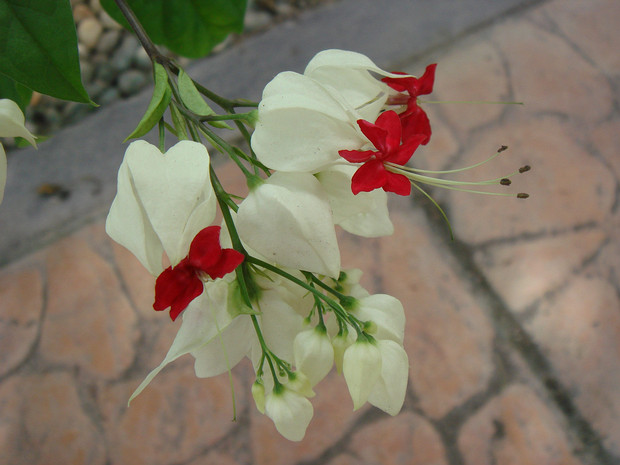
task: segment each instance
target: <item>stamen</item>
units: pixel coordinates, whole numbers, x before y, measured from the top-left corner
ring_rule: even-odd
[[[516,198],[525,199],[529,198],[529,194],[525,193],[518,193]]]
[[[497,153],[500,153],[508,149],[508,146],[504,145],[503,145],[498,149]]]
[[[519,173],[524,173],[528,171],[530,171],[531,167],[528,165],[522,166],[524,167],[519,168]]]
[[[503,178],[500,180],[500,184],[503,185],[507,186],[511,185],[511,180],[507,178]]]

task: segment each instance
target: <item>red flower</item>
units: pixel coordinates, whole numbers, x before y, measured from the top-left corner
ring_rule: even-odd
[[[419,134],[425,134],[426,136],[422,143],[424,145],[428,143],[430,139],[431,133],[430,123],[426,114],[417,103],[417,96],[429,94],[433,91],[434,80],[437,64],[432,64],[427,66],[423,75],[419,78],[412,77],[400,78],[385,77],[381,80],[398,92],[407,92],[409,96],[406,101],[402,102],[397,96],[391,103],[406,103],[407,107],[399,116],[403,122],[403,139],[404,141]],[[403,73],[394,73],[397,74],[405,74]]]
[[[402,123],[395,111],[387,111],[378,116],[375,124],[359,119],[357,123],[362,131],[378,151],[340,150],[338,154],[351,163],[363,163],[352,177],[352,192],[356,194],[362,191],[371,191],[378,188],[401,195],[409,195],[411,191],[411,185],[409,180],[406,176],[388,171],[385,167],[386,162],[399,165],[405,165],[426,136],[422,134],[411,136],[401,144],[401,138],[403,130]]]
[[[203,292],[203,282],[200,275],[205,273],[212,279],[220,278],[234,270],[244,260],[244,255],[233,249],[222,249],[219,242],[220,226],[210,226],[200,231],[192,241],[188,256],[174,267],[169,267],[158,276],[155,286],[155,301],[153,307],[156,311],[161,311],[170,307],[170,317],[174,321],[177,317],[189,304],[193,300]]]

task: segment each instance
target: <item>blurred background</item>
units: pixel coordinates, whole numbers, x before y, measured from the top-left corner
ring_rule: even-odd
[[[0,464],[298,465],[407,464],[423,465],[620,464],[620,322],[619,175],[620,4],[615,0],[461,0],[373,2],[369,0],[267,1],[249,3],[245,34],[228,38],[210,57],[193,62],[179,59],[195,79],[229,98],[259,99],[263,86],[281,70],[299,71],[322,48],[344,48],[365,53],[382,68],[420,75],[428,63],[439,63],[432,101],[521,102],[525,105],[476,103],[425,103],[434,133],[430,144],[417,151],[410,164],[427,169],[455,169],[483,161],[504,144],[509,148],[497,160],[454,177],[474,180],[503,176],[528,163],[533,171],[516,176],[506,192],[528,192],[529,200],[431,190],[451,221],[455,236],[453,242],[437,209],[421,195],[390,199],[394,236],[367,240],[338,231],[343,267],[364,269],[363,283],[371,292],[392,294],[403,302],[407,318],[405,345],[410,361],[410,379],[404,410],[394,418],[369,406],[354,412],[343,378],[333,371],[316,389],[314,418],[303,441],[294,444],[280,437],[270,420],[257,412],[249,391],[254,376],[249,362],[234,368],[235,416],[228,377],[197,379],[189,355],[169,365],[127,409],[127,399],[149,371],[161,362],[181,324],[152,309],[154,280],[130,253],[107,238],[102,225],[116,189],[115,178],[125,147],[122,143],[148,104],[152,85],[150,63],[135,39],[112,21],[95,1],[73,1],[84,84],[100,109],[35,96],[26,114],[31,131],[53,136],[35,149],[10,150],[7,186],[0,219]],[[234,166],[219,158],[215,168],[228,190],[242,195],[247,191]]]

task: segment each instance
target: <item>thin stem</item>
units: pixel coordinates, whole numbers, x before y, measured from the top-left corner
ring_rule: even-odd
[[[168,59],[158,51],[133,11],[126,2],[125,0],[115,0],[116,4],[136,35],[138,39],[152,61],[161,63],[169,61]]]

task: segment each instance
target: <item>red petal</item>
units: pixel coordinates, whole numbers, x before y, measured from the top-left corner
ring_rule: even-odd
[[[171,319],[174,321],[177,317],[189,304],[194,299],[200,295],[203,291],[203,284],[197,276],[195,272],[186,259],[184,259],[174,268],[169,267],[160,274],[156,281],[155,288],[155,300],[153,307],[156,311],[161,311],[171,307],[170,314]]]
[[[411,78],[413,77],[402,78],[385,77],[380,80],[385,83],[393,89],[399,92],[403,92],[407,90],[411,85],[411,81],[416,78]],[[393,74],[405,74],[407,73],[401,72],[393,72]]]
[[[348,161],[352,163],[359,163],[367,161],[376,153],[373,151],[346,150],[339,150],[339,155],[344,158]]]
[[[376,125],[365,120],[359,119],[361,120],[357,120],[358,125],[363,133],[378,150],[385,153],[386,151],[386,139],[388,135],[386,130]]]
[[[418,86],[417,95],[423,95],[430,94],[433,90],[435,75],[437,64],[432,64],[427,66],[423,75],[418,81]]]
[[[382,162],[378,160],[373,159],[361,166],[352,177],[352,182],[351,186],[353,194],[357,194],[363,191],[368,192],[383,186],[387,178],[387,172]]]
[[[403,131],[403,141],[405,142],[412,137],[422,134],[426,136],[421,143],[425,145],[429,142],[432,133],[429,119],[425,112],[416,104],[414,110],[406,116],[401,115]]]
[[[386,181],[383,186],[384,191],[396,193],[396,194],[406,196],[410,195],[411,191],[411,185],[410,180],[405,176],[400,174],[389,172],[385,172],[387,173],[387,177]]]
[[[386,111],[380,114],[375,123],[375,125],[386,130],[385,146],[385,150],[381,149],[386,155],[390,153],[394,150],[399,147],[401,140],[402,128],[400,119],[397,113],[391,110],[390,111]]]
[[[205,270],[213,266],[219,261],[222,251],[219,240],[221,227],[219,226],[210,226],[200,231],[193,240],[190,246],[190,250],[188,256],[190,265],[201,270]]]
[[[213,279],[220,278],[233,271],[242,263],[245,257],[243,254],[233,249],[223,249],[219,261],[213,266],[206,270],[207,274]]]
[[[408,162],[411,157],[420,144],[425,140],[427,136],[423,134],[419,134],[411,137],[396,151],[386,160],[392,163],[396,164],[403,165]]]

